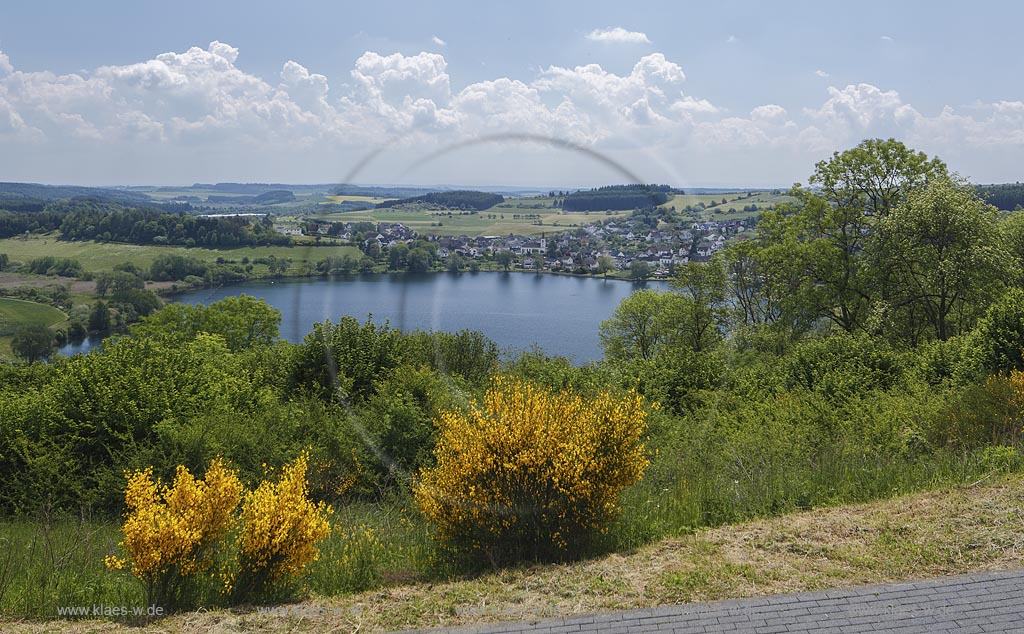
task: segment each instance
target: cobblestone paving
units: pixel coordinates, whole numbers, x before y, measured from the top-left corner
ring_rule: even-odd
[[[1024,570],[972,574],[916,581],[753,598],[584,615],[547,620],[507,623],[478,627],[422,630],[418,632],[462,634],[553,634],[590,632],[604,634],[695,634],[699,633],[770,634],[797,632],[828,634],[875,632],[895,634],[1013,632],[1024,634]]]

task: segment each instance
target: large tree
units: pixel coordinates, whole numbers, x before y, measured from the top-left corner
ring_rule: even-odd
[[[607,358],[617,361],[649,360],[653,358],[668,334],[665,317],[670,311],[667,310],[673,295],[650,290],[638,290],[623,300],[609,319],[602,322],[599,329],[599,336]]]
[[[45,325],[40,323],[21,326],[14,334],[11,341],[12,352],[18,357],[29,363],[49,358],[56,350],[54,333]]]
[[[721,258],[716,257],[709,263],[689,263],[679,269],[670,284],[679,294],[678,299],[672,303],[674,328],[672,338],[696,352],[708,349],[721,339],[721,333],[726,321],[726,272]]]
[[[497,252],[496,256],[496,261],[503,267],[505,271],[508,271],[514,259],[512,252],[508,250],[502,250]]]
[[[873,244],[880,238],[875,227],[914,192],[947,175],[945,163],[913,150],[896,140],[869,139],[850,150],[835,153],[830,160],[819,162],[809,181],[812,189],[796,188],[793,192],[798,201],[796,219],[803,242],[810,247],[807,282],[821,289],[818,312],[848,332],[861,328],[875,302],[887,300],[892,288],[887,266],[876,257],[885,245]]]
[[[1002,287],[1011,259],[999,230],[996,210],[982,201],[969,185],[946,178],[934,180],[922,189],[910,192],[905,202],[896,207],[883,221],[879,233],[886,243],[887,269],[893,282],[892,305],[918,308],[916,312],[932,329],[935,337],[942,340],[969,328]]]

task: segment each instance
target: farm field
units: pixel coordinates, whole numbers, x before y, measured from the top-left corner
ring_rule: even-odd
[[[23,324],[42,323],[50,326],[66,320],[66,315],[56,308],[35,302],[9,298],[0,298],[0,336],[9,335],[19,326]]]
[[[58,241],[56,232],[47,235],[0,239],[0,253],[6,253],[12,262],[22,262],[48,255],[76,259],[90,272],[112,269],[114,265],[126,262],[131,262],[146,269],[159,254],[173,254],[192,257],[211,263],[220,258],[228,260],[240,260],[245,257],[252,259],[272,256],[291,259],[291,267],[298,267],[306,263],[314,263],[329,256],[360,255],[356,247],[332,245],[328,246],[298,245],[291,247],[276,246],[242,247],[227,249],[187,248],[179,246],[137,245],[117,243],[79,242],[68,242]]]
[[[407,208],[388,208],[317,214],[312,218],[328,222],[400,222],[421,234],[481,236],[479,235],[505,235],[512,233],[523,235],[537,235],[566,230],[601,219],[626,217],[631,213],[627,211],[615,212],[563,213],[560,209],[551,207],[551,200],[543,198],[509,199],[492,208],[473,214],[458,211],[446,212],[434,210]],[[522,217],[526,215],[539,217]]]
[[[674,195],[663,207],[675,207],[677,211],[681,211],[687,206],[692,206],[701,203],[708,205],[712,203],[717,203],[715,207],[708,208],[696,216],[701,220],[729,220],[742,219],[757,216],[761,211],[743,211],[743,206],[756,205],[761,209],[773,206],[792,199],[784,194],[774,194],[770,191],[760,191],[749,197],[747,192],[733,193],[691,194]],[[724,204],[720,203],[724,198],[728,202]],[[730,207],[736,211],[729,212]]]

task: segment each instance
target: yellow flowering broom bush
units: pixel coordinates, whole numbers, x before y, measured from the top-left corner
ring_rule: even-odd
[[[436,466],[422,472],[414,490],[415,499],[442,546],[473,556],[485,556],[493,565],[527,557],[547,559],[577,555],[618,513],[620,492],[640,479],[648,463],[642,442],[646,415],[642,398],[633,391],[619,398],[606,391],[588,399],[570,391],[555,392],[509,377],[494,377],[481,406],[475,402],[468,412],[446,411],[436,420],[439,436],[435,450]]]
[[[239,574],[235,597],[265,597],[274,592],[287,592],[289,582],[295,579],[319,556],[317,543],[331,533],[328,517],[332,509],[322,502],[315,504],[309,499],[307,478],[308,456],[304,454],[283,468],[277,481],[265,481],[246,496],[242,510],[242,525],[238,540]]]
[[[124,539],[121,546],[127,551],[127,558],[108,556],[105,563],[111,569],[129,569],[146,587],[147,604],[173,608],[181,604],[189,591],[194,590],[193,579],[212,568],[216,550],[223,545],[223,538],[233,525],[233,513],[241,499],[244,489],[236,474],[225,467],[219,458],[210,463],[204,480],[198,480],[183,466],[179,466],[170,488],[154,477],[151,469],[129,473],[125,499],[128,510],[123,527]]]

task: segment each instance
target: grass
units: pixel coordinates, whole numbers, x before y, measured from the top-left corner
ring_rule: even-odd
[[[30,301],[8,298],[0,298],[0,360],[13,360],[14,356],[11,347],[12,336],[19,326],[35,323],[42,323],[47,326],[53,326],[67,320],[67,315],[54,307]]]
[[[68,317],[63,312],[51,306],[29,301],[7,298],[0,298],[0,336],[11,335],[19,326],[36,323],[42,323],[50,327],[63,321]]]
[[[170,253],[189,256],[211,263],[220,258],[238,261],[245,257],[252,259],[274,255],[278,258],[291,258],[291,268],[297,268],[305,264],[312,264],[329,256],[361,255],[357,247],[332,245],[326,246],[298,245],[291,247],[276,246],[242,247],[228,249],[188,248],[177,246],[138,245],[115,243],[58,241],[56,233],[35,235],[0,240],[0,253],[7,253],[11,261],[23,262],[46,255],[58,255],[80,261],[86,270],[93,272],[112,269],[114,265],[130,261],[141,268],[147,268],[158,255]]]
[[[761,211],[743,211],[743,207],[749,205],[757,205],[761,210],[792,199],[784,194],[774,194],[769,191],[753,192],[749,198],[746,192],[738,193],[692,194],[674,195],[664,206],[673,206],[680,212],[687,206],[703,203],[707,205],[717,203],[714,207],[709,208],[696,214],[696,218],[703,221],[716,220],[738,220],[757,216]],[[720,203],[724,198],[728,202],[724,204]],[[735,210],[730,213],[729,209]]]
[[[473,625],[495,621],[528,620],[609,610],[640,608],[683,602],[748,597],[1024,566],[1024,476],[989,474],[978,481],[872,503],[821,509],[705,530],[661,540],[642,547],[571,564],[531,565],[446,581],[431,579],[413,585],[404,579],[384,579],[386,587],[330,598],[318,597],[265,614],[254,611],[204,611],[174,615],[144,629],[110,621],[1,621],[4,631],[40,632],[58,629],[69,632],[180,632],[256,630],[274,632],[385,631],[404,628]],[[89,575],[94,591],[112,601],[129,601],[128,589]],[[83,532],[92,548],[102,541],[103,531]],[[412,545],[421,539],[413,530],[405,539]],[[13,525],[6,524],[2,531],[8,539]],[[6,597],[3,612],[10,615]]]
[[[105,568],[103,558],[120,539],[119,525],[101,522],[53,521],[43,519],[35,521],[16,521],[4,523],[0,529],[0,613],[22,615],[29,618],[53,618],[59,605],[144,605],[142,587],[126,574],[113,573]]]

